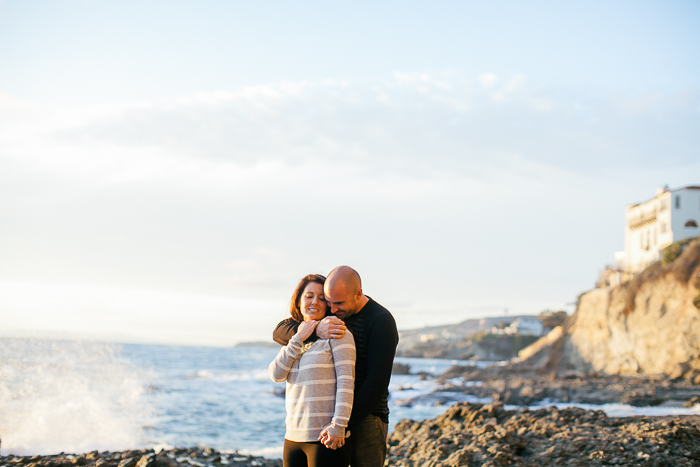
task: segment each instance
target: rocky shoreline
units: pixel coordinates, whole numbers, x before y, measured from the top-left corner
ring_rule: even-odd
[[[389,436],[389,454],[385,465],[398,467],[495,466],[511,465],[541,467],[568,465],[574,466],[623,465],[700,466],[700,415],[651,417],[639,416],[620,418],[608,417],[604,412],[577,408],[560,409],[549,407],[533,410],[527,408],[543,401],[594,404],[618,403],[640,406],[691,407],[700,402],[700,389],[691,373],[677,378],[609,375],[571,371],[545,371],[516,363],[479,369],[472,367],[454,366],[436,380],[443,384],[437,392],[411,400],[406,403],[425,403],[424,398],[436,404],[451,404],[466,394],[483,399],[484,404],[455,403],[443,415],[424,421],[401,420]],[[33,456],[0,455],[0,467],[282,467],[282,459],[269,459],[232,452],[223,453],[211,448],[168,449],[157,452],[150,450]],[[409,373],[410,368],[405,365],[396,369],[398,373]],[[520,406],[514,410],[506,410],[505,405]]]
[[[400,421],[389,437],[389,453],[386,465],[397,467],[438,467],[477,466],[488,467],[512,465],[525,467],[621,465],[626,466],[700,466],[700,416],[608,418],[602,411],[591,411],[575,408],[561,410],[551,407],[531,411],[525,408],[508,412],[500,401],[489,404],[458,403],[452,406],[441,416],[421,422],[406,420]]]
[[[455,366],[436,379],[443,385],[436,392],[405,401],[404,404],[450,404],[464,399],[465,395],[479,398],[483,404],[455,403],[441,416],[420,422],[405,420],[399,422],[389,437],[389,458],[386,465],[401,467],[416,466],[444,467],[449,466],[554,466],[623,465],[700,466],[700,415],[609,417],[601,411],[576,408],[558,409],[551,406],[536,410],[527,408],[543,401],[599,405],[617,403],[640,407],[693,407],[700,402],[700,388],[693,373],[673,378],[666,376],[627,376],[575,371],[549,371],[515,363],[478,369],[473,367]],[[518,406],[517,410],[505,410],[505,405]]]
[[[115,452],[102,452],[94,451],[84,454],[68,454],[25,456],[16,456],[12,455],[0,456],[0,467],[219,467],[223,466],[240,467],[282,467],[282,459],[269,459],[241,454],[237,452],[229,453],[219,452],[212,448],[177,448],[156,452],[152,449]]]
[[[438,378],[444,384],[439,391],[455,392],[482,398],[488,398],[510,405],[528,406],[544,401],[600,405],[610,403],[617,403],[640,407],[644,406],[691,407],[700,401],[700,387],[693,378],[671,378],[665,377],[609,375],[592,372],[567,371],[559,373],[555,371],[543,372],[524,370],[515,365],[509,365],[505,367],[490,367],[482,369],[477,369],[454,366]]]
[[[697,393],[697,389],[687,380],[661,381],[653,395],[645,385],[633,390],[640,381],[618,377],[589,375],[585,377],[566,375],[555,379],[553,374],[542,376],[524,375],[505,377],[500,370],[474,370],[467,374],[463,385],[447,384],[441,391],[454,393],[464,391],[480,397],[498,399],[486,404],[455,403],[442,415],[425,421],[401,420],[388,438],[389,452],[385,465],[398,467],[517,466],[529,467],[622,465],[627,466],[700,466],[700,415],[651,417],[641,416],[618,418],[608,417],[604,412],[576,408],[558,409],[552,406],[532,411],[524,406],[507,411],[503,402],[510,404],[538,402],[542,399],[529,399],[545,395],[572,402],[593,403],[617,402],[647,404],[672,396],[679,404],[685,396]],[[28,456],[0,455],[0,467],[282,467],[282,459],[270,459],[231,452],[222,453],[212,448],[170,448],[157,452],[151,449],[145,450]],[[478,378],[484,382],[478,386],[468,386],[469,378]],[[455,378],[456,368],[442,377]],[[620,399],[621,393],[629,396],[628,400]],[[699,400],[690,398],[693,404]]]

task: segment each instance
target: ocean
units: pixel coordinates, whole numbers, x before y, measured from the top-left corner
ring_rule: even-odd
[[[271,382],[266,368],[279,348],[231,347],[227,348],[122,344],[34,339],[0,338],[0,453],[21,455],[132,449],[147,447],[186,446],[211,446],[221,451],[236,450],[259,455],[280,456],[284,433],[284,385]],[[432,391],[434,385],[413,374],[392,377],[392,393],[401,393],[404,399]],[[392,398],[392,425],[401,418],[422,419],[440,414],[445,408],[430,404],[405,407],[395,404],[402,399]],[[411,365],[414,371],[423,371],[439,374],[451,365],[447,360],[397,359]]]
[[[168,447],[211,446],[220,451],[234,451],[270,457],[281,457],[284,432],[284,384],[271,383],[266,368],[277,352],[277,348],[232,347],[228,348],[124,344],[32,339],[0,338],[0,454],[26,455]],[[433,379],[412,375],[393,375],[390,386],[391,426],[403,418],[420,420],[437,416],[455,401],[489,402],[460,394],[444,392],[434,397],[420,398],[420,403],[410,404],[406,401],[430,393],[439,387]],[[472,362],[431,359],[396,358],[398,362],[410,365],[412,373],[440,374],[453,364],[476,365]],[[667,409],[662,413],[656,408],[634,408],[622,405],[586,406],[586,408],[606,410],[610,415],[639,415],[653,410],[653,414],[697,413],[697,409]]]

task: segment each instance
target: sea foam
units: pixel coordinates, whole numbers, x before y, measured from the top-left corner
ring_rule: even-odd
[[[135,369],[119,357],[119,346],[112,344],[72,341],[7,338],[0,338],[0,436],[3,455],[11,454],[22,455],[67,452],[79,453],[94,450],[119,450],[133,448],[141,444],[144,424],[148,422],[152,412],[143,395],[146,387],[143,371]]]

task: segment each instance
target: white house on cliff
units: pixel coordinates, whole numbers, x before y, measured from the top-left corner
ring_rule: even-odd
[[[643,203],[627,206],[626,211],[625,236],[625,249],[624,256],[618,254],[616,259],[622,259],[622,268],[625,272],[634,273],[640,272],[652,263],[660,259],[661,250],[673,243],[688,238],[700,235],[700,186],[688,186],[672,190],[665,187],[657,189],[656,197]]]

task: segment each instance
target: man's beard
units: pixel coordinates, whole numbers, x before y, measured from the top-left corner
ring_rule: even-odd
[[[352,313],[348,311],[344,310],[339,310],[339,311],[335,313],[335,316],[342,320],[343,320],[350,316]]]

